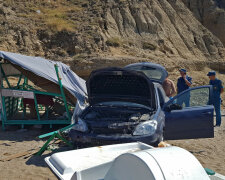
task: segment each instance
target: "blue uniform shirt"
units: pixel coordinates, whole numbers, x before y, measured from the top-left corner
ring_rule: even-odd
[[[181,78],[178,78],[177,84],[178,94],[186,90],[187,89],[189,89],[189,86],[188,86],[183,78],[184,77],[179,77]],[[186,79],[192,84],[192,78],[186,75]]]
[[[223,90],[222,81],[216,78],[215,80],[211,80],[210,79],[209,84],[213,86],[213,98],[216,99],[220,99],[220,93],[222,88]]]

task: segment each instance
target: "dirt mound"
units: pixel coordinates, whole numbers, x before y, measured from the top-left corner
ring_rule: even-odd
[[[8,51],[18,52],[30,55],[37,55],[52,59],[64,61],[72,66],[74,70],[78,70],[88,73],[93,69],[104,66],[119,65],[123,65],[131,62],[144,61],[149,61],[158,62],[164,65],[169,69],[173,69],[179,66],[186,66],[190,68],[198,68],[199,64],[203,67],[216,62],[217,69],[223,67],[224,57],[224,47],[220,40],[215,36],[198,21],[183,3],[182,1],[172,0],[165,1],[161,0],[104,0],[42,1],[39,2],[32,0],[28,2],[23,0],[17,1],[12,0],[0,2],[0,18],[1,22],[0,33],[0,49]]]

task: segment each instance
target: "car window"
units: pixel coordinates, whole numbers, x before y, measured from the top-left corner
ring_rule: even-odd
[[[189,107],[204,106],[209,104],[210,88],[208,87],[203,87],[205,88],[201,88],[193,89],[184,93],[173,100],[172,104],[177,104],[183,107]]]
[[[163,94],[162,93],[160,89],[158,87],[157,89],[159,97],[160,105],[162,108],[164,104],[165,103]]]
[[[158,80],[162,80],[163,76],[164,76],[163,72],[159,69],[153,67],[145,66],[131,66],[133,67],[128,67],[128,69],[130,69],[143,72],[148,78]]]

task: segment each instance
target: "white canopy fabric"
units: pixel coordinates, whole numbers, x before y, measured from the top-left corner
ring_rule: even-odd
[[[58,66],[59,73],[62,79],[61,80],[63,87],[69,91],[75,98],[82,103],[84,102],[87,95],[86,82],[71,70],[68,66],[63,63],[45,59],[40,57],[27,56],[15,53],[0,51],[0,58],[2,58],[24,69],[33,73],[38,76],[42,77],[54,83],[58,84],[58,79],[56,74],[54,65],[57,64]]]

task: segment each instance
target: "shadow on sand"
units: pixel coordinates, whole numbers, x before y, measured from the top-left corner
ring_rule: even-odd
[[[53,151],[44,151],[46,152],[42,155],[41,156],[37,155],[33,155],[29,157],[24,157],[27,158],[26,165],[33,165],[41,167],[47,167],[47,165],[44,160],[46,157],[50,156],[55,153],[60,152],[66,151],[73,150],[71,147],[63,146],[64,147],[60,147],[56,149]]]
[[[0,128],[0,141],[2,140],[2,141],[6,140],[7,141],[11,141],[10,143],[16,142],[31,141],[35,140],[39,141],[38,136],[40,135],[54,131],[66,126],[67,125],[55,125],[51,128],[47,125],[38,126],[38,127],[30,125],[24,126],[24,129],[21,129],[21,126],[17,125],[12,125],[14,126],[7,126],[5,131],[2,130],[2,128]],[[0,123],[0,127],[1,127],[1,121]]]

